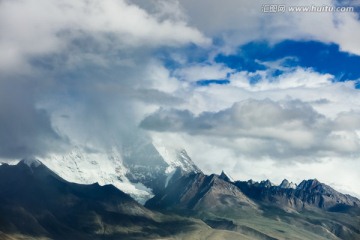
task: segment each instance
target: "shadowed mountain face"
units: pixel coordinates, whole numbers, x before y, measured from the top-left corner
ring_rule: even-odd
[[[268,180],[260,182],[246,181],[239,181],[233,182],[223,171],[219,176],[214,174],[208,176],[201,173],[183,174],[179,169],[170,182],[164,193],[156,196],[147,202],[146,206],[165,209],[170,208],[211,211],[213,209],[218,210],[223,205],[235,209],[239,207],[247,207],[257,209],[259,205],[269,205],[285,209],[299,210],[316,208],[328,211],[339,211],[351,208],[360,208],[360,200],[354,197],[340,193],[325,184],[321,183],[315,179],[302,181],[296,188],[285,180],[277,187]]]
[[[234,183],[239,189],[252,199],[283,208],[291,208],[295,210],[299,210],[313,208],[317,208],[329,211],[339,211],[351,208],[358,208],[360,205],[360,200],[349,195],[342,194],[333,189],[325,184],[321,183],[318,180],[314,179],[312,180],[303,180],[296,188],[290,187],[284,187],[285,183],[284,182],[279,186],[274,186],[270,184],[253,183],[250,181],[245,182],[239,181]]]
[[[149,143],[138,139],[124,146],[123,163],[128,170],[126,176],[132,183],[140,183],[149,188],[150,188],[155,195],[160,193],[165,188],[167,179],[169,178],[170,172],[176,168],[181,168],[185,173],[196,173],[202,171],[195,165],[187,154],[185,150],[168,151],[162,154],[168,155],[166,159],[162,156],[152,143]]]
[[[60,178],[45,166],[36,160],[24,160],[14,166],[4,164],[0,166],[0,232],[19,238],[26,236],[41,237],[55,239],[125,239],[141,239],[159,236],[166,236],[177,233],[175,228],[178,224],[185,228],[192,225],[192,221],[171,219],[165,222],[159,220],[161,215],[150,211],[139,204],[126,194],[111,185],[99,186],[98,184],[84,185],[70,183]],[[0,239],[5,239],[5,235],[0,235]]]
[[[205,175],[201,171],[189,172],[180,167],[165,182],[166,188],[147,202],[145,207],[139,204],[128,195],[111,185],[101,186],[97,184],[86,185],[76,184],[65,181],[37,160],[27,159],[13,165],[4,164],[0,166],[0,239],[149,239],[321,239],[360,239],[360,216],[359,199],[339,193],[330,187],[315,180],[302,181],[298,186],[287,181],[277,186],[268,181],[257,182],[249,181],[245,182],[235,181],[223,172],[219,175]],[[166,214],[151,211],[147,208],[155,209]]]
[[[212,212],[227,211],[230,209],[234,210],[246,208],[256,211],[257,205],[240,191],[236,186],[222,179],[218,176],[214,174],[208,176],[201,173],[195,173],[183,175],[178,170],[169,183],[164,193],[156,196],[147,202],[145,206],[157,209],[169,209],[186,210],[202,212]]]
[[[339,193],[330,187],[315,180],[302,181],[298,186],[285,180],[277,187],[268,180],[259,183],[251,181],[244,182],[238,181],[234,182],[224,172],[220,175],[188,174],[174,175],[163,194],[156,196],[148,201],[145,206],[154,209],[194,216],[201,219],[213,228],[239,232],[254,239],[356,239],[360,239],[360,201],[356,198]]]

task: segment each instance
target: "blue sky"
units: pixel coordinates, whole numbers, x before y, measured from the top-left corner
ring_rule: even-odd
[[[320,73],[329,73],[334,75],[336,81],[356,80],[360,78],[360,56],[346,52],[340,51],[338,44],[329,44],[313,41],[299,41],[285,40],[274,45],[264,42],[252,42],[240,47],[234,55],[220,55],[216,56],[215,61],[219,63],[223,63],[231,68],[238,70],[244,70],[252,72],[259,70],[264,70],[266,67],[257,62],[256,60],[263,62],[272,61],[285,58],[290,58],[285,63],[287,67],[298,66],[306,68],[311,68]]]
[[[45,158],[52,155],[64,155],[76,147],[104,153],[120,145],[134,135],[175,148],[185,148],[196,164],[207,173],[226,171],[237,179],[268,179],[280,183],[283,177],[296,182],[306,178],[317,178],[342,190],[360,195],[360,188],[351,183],[360,181],[358,170],[360,166],[360,105],[359,85],[360,73],[360,23],[358,12],[296,13],[269,14],[261,12],[263,1],[227,0],[170,0],[145,1],[135,0],[80,1],[30,0],[24,2],[5,0],[0,2],[0,53],[0,133],[0,155],[0,159],[12,160],[31,155]],[[316,0],[317,5],[334,5],[332,0]],[[359,5],[358,1],[346,1],[341,4],[354,6],[357,12]],[[315,4],[313,0],[301,0],[302,6]]]
[[[238,71],[256,72],[258,70],[266,70],[268,67],[261,62],[273,62],[279,60],[285,59],[281,66],[289,68],[296,67],[310,68],[317,72],[324,74],[328,73],[334,76],[333,82],[356,81],[360,78],[360,56],[349,52],[341,51],[339,45],[332,43],[325,43],[313,40],[305,41],[285,40],[274,44],[264,41],[252,41],[240,46],[233,53],[220,53],[212,57],[212,61],[209,60],[208,51],[193,45],[183,49],[182,53],[186,53],[188,64],[211,64],[211,62],[222,64],[229,68]],[[182,64],[174,61],[169,54],[169,50],[163,51],[159,55],[169,69],[175,70],[181,68]],[[202,79],[197,82],[202,86],[209,84],[229,84],[229,79],[226,78],[222,79]],[[285,72],[280,69],[273,69],[272,76],[277,76]],[[256,82],[258,78],[255,75],[250,81]],[[359,84],[356,84],[358,89]]]

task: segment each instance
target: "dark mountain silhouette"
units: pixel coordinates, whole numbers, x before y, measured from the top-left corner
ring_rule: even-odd
[[[184,228],[193,224],[190,220],[168,220],[171,222],[164,222],[159,220],[162,216],[145,208],[126,194],[111,185],[101,186],[97,184],[85,185],[71,183],[62,179],[44,165],[36,160],[26,159],[13,166],[5,164],[0,165],[0,238],[5,239],[10,236],[17,236],[15,239],[25,236],[54,239],[145,239],[171,235],[177,232],[176,226],[180,225]]]

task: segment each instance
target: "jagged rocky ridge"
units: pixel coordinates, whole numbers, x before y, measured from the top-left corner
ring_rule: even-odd
[[[11,236],[17,238],[29,236],[56,239],[155,239],[161,237],[173,237],[187,239],[192,237],[199,238],[199,232],[217,236],[218,240],[227,237],[231,239],[291,239],[295,238],[308,239],[360,239],[360,215],[359,200],[348,195],[342,194],[315,179],[301,182],[298,186],[285,180],[278,187],[267,180],[261,182],[247,181],[235,181],[226,173],[206,175],[196,168],[188,169],[174,164],[163,182],[164,188],[143,206],[139,204],[128,195],[111,185],[101,186],[97,184],[84,185],[67,182],[36,159],[26,159],[15,165],[1,164],[0,169],[0,239]],[[173,213],[202,219],[199,223],[187,218],[174,218]],[[151,211],[154,209],[167,214],[165,215]]]
[[[226,210],[232,207],[239,208],[246,208],[257,209],[256,204],[251,200],[233,184],[223,180],[220,176],[213,174],[208,176],[202,173],[195,173],[185,174],[179,169],[174,175],[163,193],[157,195],[148,201],[145,206],[156,209],[169,209],[200,211],[217,211]]]
[[[316,179],[309,180],[304,180],[297,186],[294,184],[289,183],[286,179],[278,186],[273,185],[269,180],[259,183],[255,183],[251,181],[237,181],[233,183],[236,186],[250,198],[265,203],[275,205],[282,208],[291,208],[297,210],[314,207],[330,211],[340,210],[341,208],[358,207],[360,206],[360,202],[357,198],[344,194],[338,192],[329,186],[320,182]]]
[[[256,209],[257,203],[273,205],[285,209],[291,208],[295,210],[301,210],[305,208],[318,208],[329,211],[336,211],[347,208],[356,207],[360,207],[360,200],[352,196],[340,193],[327,185],[322,183],[315,179],[302,181],[299,185],[289,182],[285,179],[278,187],[268,180],[257,182],[251,180],[247,181],[235,181],[223,172],[219,175],[212,174],[208,176],[202,173],[195,173],[185,174],[178,170],[177,175],[174,175],[164,193],[156,196],[147,202],[146,206],[157,208],[168,208],[175,207],[179,209],[184,209],[195,210],[201,208],[207,209],[209,211],[213,208],[219,208],[221,204],[229,207],[230,203],[236,207],[234,208],[247,206]]]
[[[206,175],[202,173],[196,173],[184,174],[179,170],[170,181],[164,192],[147,201],[145,206],[151,209],[168,212],[173,212],[197,217],[203,220],[213,228],[239,232],[256,239],[360,239],[360,200],[347,194],[342,194],[315,179],[302,181],[298,186],[285,180],[278,187],[267,180],[261,182],[247,181],[234,181],[223,172],[219,175]]]

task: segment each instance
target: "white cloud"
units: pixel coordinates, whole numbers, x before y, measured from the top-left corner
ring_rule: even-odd
[[[353,131],[360,130],[359,126],[348,127],[340,131],[332,129],[334,124],[338,124],[337,120],[333,121],[318,113],[309,104],[296,100],[291,100],[276,102],[266,99],[264,100],[249,100],[242,102],[236,103],[231,107],[218,112],[204,112],[197,116],[188,111],[164,110],[160,110],[144,119],[140,125],[146,129],[158,131],[181,132],[186,132],[191,135],[207,136],[213,138],[223,139],[222,145],[241,152],[242,147],[236,147],[236,141],[242,142],[246,141],[250,141],[258,146],[255,150],[244,149],[243,154],[247,153],[250,157],[258,156],[262,158],[267,156],[277,160],[286,159],[287,161],[298,160],[299,156],[303,158],[301,161],[311,158],[322,157],[325,152],[334,155],[358,156],[360,149],[360,139]],[[359,119],[357,115],[354,120],[348,115],[348,121],[354,122]]]
[[[253,151],[262,150],[256,141],[238,141],[234,142],[233,149],[223,147],[220,143],[206,137],[201,137],[187,136],[181,133],[161,133],[155,132],[152,134],[154,139],[159,139],[168,144],[174,144],[185,147],[189,155],[204,172],[209,174],[214,173],[220,174],[221,170],[225,170],[229,174],[236,180],[247,180],[251,179],[258,181],[269,179],[276,184],[280,184],[283,179],[287,179],[296,183],[300,183],[303,179],[311,179],[316,178],[320,181],[330,185],[340,192],[348,193],[354,196],[360,197],[360,189],[357,183],[360,179],[358,172],[360,165],[360,161],[339,156],[327,156],[311,159],[314,161],[306,161],[300,156],[296,162],[280,161],[266,157],[262,158],[258,156],[250,157],[242,150],[247,149]],[[232,150],[237,148],[241,149],[236,153]],[[270,150],[272,146],[268,146]]]
[[[340,12],[336,13],[328,12],[304,12],[266,13],[262,12],[262,6],[269,4],[278,4],[288,6],[334,6],[335,1],[329,0],[319,0],[315,1],[311,0],[293,1],[275,0],[265,1],[227,0],[222,1],[212,0],[201,0],[197,1],[187,0],[181,0],[180,3],[188,17],[190,22],[196,26],[202,31],[211,36],[224,40],[225,42],[221,51],[230,52],[240,45],[251,41],[262,40],[266,40],[273,43],[288,39],[301,40],[315,40],[327,43],[334,43],[339,45],[341,50],[360,55],[360,49],[358,43],[360,40],[360,25],[356,12]],[[355,2],[351,1],[344,6],[355,6]]]
[[[0,51],[3,53],[0,58],[0,67],[1,71],[17,70],[28,65],[27,61],[34,57],[57,53],[62,53],[69,50],[74,51],[77,55],[86,54],[102,55],[114,54],[118,51],[130,48],[166,46],[177,46],[190,43],[205,45],[211,42],[197,30],[190,27],[183,20],[159,19],[156,15],[152,15],[135,5],[131,5],[122,0],[92,1],[68,1],[47,0],[13,1],[5,0],[0,3],[0,28],[2,32],[0,39]]]
[[[203,87],[188,87],[178,96],[188,100],[174,109],[161,109],[147,117],[142,126],[153,130],[151,133],[154,138],[162,138],[164,142],[173,143],[185,147],[196,163],[208,173],[217,172],[223,169],[238,179],[252,178],[258,180],[269,178],[273,181],[278,182],[285,178],[298,182],[306,178],[317,178],[346,192],[359,193],[360,189],[350,183],[360,180],[358,174],[353,169],[359,165],[360,135],[359,115],[360,111],[360,97],[352,82],[332,82],[333,76],[298,67],[283,68],[284,73],[277,77],[271,77],[272,66],[267,70],[252,73],[244,71],[231,73],[229,85],[218,85]],[[261,74],[261,79],[255,84],[249,83],[254,74]],[[337,174],[336,166],[349,170],[349,176],[345,170]]]
[[[227,79],[228,75],[233,72],[235,71],[221,64],[192,64],[192,65],[180,68],[175,70],[173,74],[179,79],[182,80],[191,82],[195,82],[201,80],[220,80]]]
[[[36,148],[24,153],[17,149],[17,155],[53,151],[52,141],[61,140],[96,148],[104,148],[133,136],[147,134],[136,128],[145,116],[149,116],[143,123],[155,131],[150,132],[153,137],[174,145],[185,147],[198,165],[208,173],[217,172],[223,169],[238,179],[254,178],[258,180],[269,178],[278,182],[284,177],[294,181],[316,177],[329,183],[337,182],[342,189],[360,193],[360,189],[351,183],[360,181],[357,171],[360,133],[360,98],[353,82],[333,83],[333,76],[298,67],[284,69],[282,62],[260,63],[269,69],[252,73],[245,71],[237,72],[223,65],[213,63],[211,59],[220,51],[231,51],[248,41],[265,40],[274,43],[285,39],[312,40],[339,44],[341,50],[360,55],[358,44],[360,40],[359,22],[356,15],[351,13],[301,13],[267,14],[261,12],[262,1],[209,0],[153,1],[133,1],[147,10],[123,0],[86,1],[26,0],[2,0],[0,4],[0,98],[5,99],[0,106],[0,111],[10,113],[0,117],[0,127],[12,125],[10,129],[21,129],[21,119],[28,119],[25,131],[31,140],[22,144],[28,146],[35,142]],[[205,63],[188,63],[186,55],[177,49],[190,44],[208,47],[212,42],[206,35],[222,42],[220,50],[216,44],[204,50],[209,51],[210,60]],[[165,46],[170,55],[182,67],[169,70],[156,54]],[[205,79],[223,79],[229,76],[230,84],[226,85],[197,86],[192,82]],[[5,145],[8,152],[0,151],[1,156],[14,157],[11,146]],[[272,69],[279,69],[286,72],[276,78],[271,75]],[[316,4],[334,4],[329,0],[318,0]],[[21,139],[21,132],[12,135],[14,141]],[[253,76],[260,80],[254,84],[248,84]],[[302,5],[315,3],[303,0]],[[23,73],[33,72],[30,78]],[[18,117],[16,122],[12,120],[12,116]]]
[[[319,88],[328,86],[332,85],[332,81],[334,77],[330,74],[322,74],[318,73],[311,69],[298,68],[294,68],[293,70],[285,72],[279,76],[273,77],[270,75],[269,70],[260,71],[252,72],[242,71],[231,75],[230,79],[232,83],[231,84],[248,90],[257,92],[260,91],[266,91],[274,89],[281,90],[281,89],[304,88]],[[259,79],[258,83],[252,84],[249,82],[249,78],[253,77],[258,75]]]
[[[10,100],[1,104],[0,112],[9,112],[0,118],[0,126],[12,130],[12,141],[0,148],[0,154],[13,157],[30,154],[46,154],[54,149],[51,145],[58,144],[62,141],[83,144],[88,143],[94,145],[105,146],[121,133],[134,131],[143,114],[153,109],[154,105],[178,104],[181,100],[170,94],[179,88],[179,82],[170,76],[169,71],[152,55],[154,51],[163,47],[176,48],[192,44],[199,46],[207,46],[211,41],[196,29],[189,26],[181,16],[170,17],[171,5],[166,5],[149,12],[123,0],[89,1],[85,0],[75,1],[40,0],[18,1],[5,0],[0,2],[0,85],[0,98]],[[18,121],[11,121],[12,117],[22,116],[26,120],[26,113],[30,115],[26,125]],[[35,144],[24,140],[16,129],[21,129],[26,126],[24,132]],[[27,112],[18,106],[28,107]],[[42,122],[43,130],[37,122]]]

